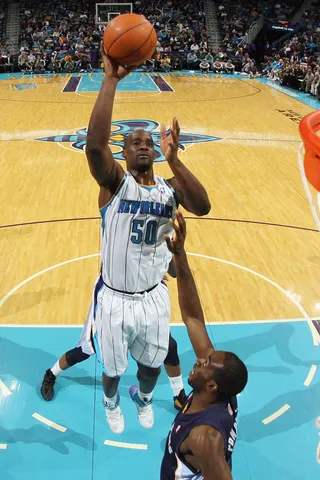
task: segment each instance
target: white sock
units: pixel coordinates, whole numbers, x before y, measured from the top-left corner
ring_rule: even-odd
[[[140,399],[142,401],[146,403],[149,402],[151,402],[153,396],[153,392],[146,394],[147,393],[143,393],[139,390],[141,389],[138,389],[138,396]]]
[[[110,408],[115,407],[115,406],[117,402],[118,392],[113,396],[114,397],[108,398],[104,393],[104,403]]]
[[[178,396],[182,389],[183,391],[184,387],[182,375],[175,377],[169,377],[170,384],[174,394],[174,396]]]
[[[55,376],[55,377],[59,376],[62,372],[63,370],[60,368],[59,359],[51,369],[51,371]]]

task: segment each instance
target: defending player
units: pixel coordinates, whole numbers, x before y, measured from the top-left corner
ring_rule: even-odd
[[[235,354],[223,351],[216,351],[210,340],[206,330],[203,313],[194,280],[188,264],[184,243],[186,235],[186,225],[181,213],[177,211],[176,218],[178,223],[174,225],[175,235],[173,240],[167,238],[168,249],[172,252],[177,272],[177,278],[179,301],[182,317],[195,352],[198,358],[190,374],[188,382],[193,389],[182,412],[177,415],[169,433],[161,469],[161,480],[187,479],[200,480],[231,480],[231,458],[237,435],[237,414],[238,410],[236,397],[246,386],[248,375],[246,366]]]

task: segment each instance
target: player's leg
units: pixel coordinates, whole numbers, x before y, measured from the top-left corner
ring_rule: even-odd
[[[93,340],[97,358],[103,369],[102,379],[104,394],[104,403],[107,423],[112,431],[119,434],[123,432],[124,428],[124,420],[120,405],[120,396],[118,390],[118,385],[122,374],[126,371],[128,362],[128,336],[133,333],[133,338],[135,338],[134,330],[131,319],[132,315],[131,310],[125,301],[122,294],[118,294],[104,285],[97,296],[97,305],[94,316],[94,332]]]
[[[154,416],[152,406],[153,391],[160,373],[160,368],[164,361],[167,355],[169,344],[169,334],[170,302],[168,290],[165,284],[161,284],[155,289],[143,297],[143,300],[137,301],[134,308],[136,325],[138,326],[138,333],[133,343],[129,346],[132,357],[137,361],[138,367],[137,377],[139,381],[139,386],[134,385],[130,389],[130,396],[136,405],[140,424],[145,428],[152,428],[154,421]]]
[[[55,393],[54,388],[55,382],[57,378],[61,373],[69,368],[74,365],[82,362],[90,357],[90,355],[83,352],[81,346],[78,346],[62,355],[62,356],[54,365],[51,369],[47,369],[44,375],[43,380],[41,386],[41,394],[44,400],[49,401],[53,399]]]
[[[147,429],[152,428],[154,421],[154,415],[152,406],[153,392],[157,382],[157,380],[161,372],[161,367],[151,368],[143,365],[137,362],[138,367],[137,378],[139,382],[139,386],[135,385],[130,388],[129,393],[137,408],[139,421],[142,426]]]
[[[62,372],[72,366],[82,362],[95,353],[92,340],[93,311],[94,299],[90,306],[86,321],[82,330],[78,346],[67,352],[56,362],[52,368],[50,368],[45,372],[41,387],[41,394],[44,399],[48,401],[52,400],[54,396],[54,387],[56,379]]]
[[[187,398],[184,388],[183,380],[182,375],[178,353],[177,343],[175,339],[170,334],[169,341],[169,347],[167,356],[164,362],[164,366],[168,376],[171,387],[173,392],[174,402],[174,406],[177,410],[181,411],[183,407],[186,402]]]

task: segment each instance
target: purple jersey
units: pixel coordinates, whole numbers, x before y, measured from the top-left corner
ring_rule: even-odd
[[[191,392],[183,412],[178,414],[173,423],[167,439],[165,454],[162,462],[161,471],[161,480],[199,480],[203,479],[201,472],[193,468],[184,458],[180,451],[181,444],[187,437],[192,429],[201,425],[207,425],[211,426],[220,432],[224,439],[224,444],[225,458],[231,469],[231,457],[236,440],[237,434],[237,412],[238,410],[236,397],[215,404],[203,411],[190,414],[185,413],[191,405],[193,395]]]

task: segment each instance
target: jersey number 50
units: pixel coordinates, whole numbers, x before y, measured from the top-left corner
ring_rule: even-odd
[[[157,237],[157,221],[150,221],[145,224],[145,220],[140,220],[134,219],[132,225],[132,231],[131,242],[135,244],[141,244],[144,239],[145,244],[150,245],[155,245]]]

